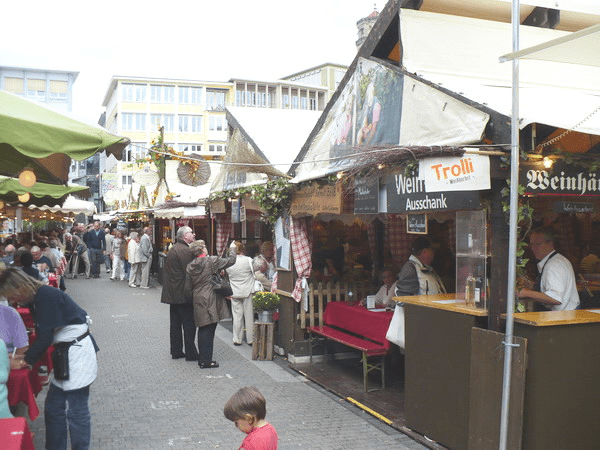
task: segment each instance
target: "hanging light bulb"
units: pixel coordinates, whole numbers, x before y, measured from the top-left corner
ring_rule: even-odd
[[[26,193],[19,195],[18,198],[19,201],[24,203],[25,202],[29,201],[30,197],[30,194],[26,192]]]
[[[35,184],[37,180],[36,176],[34,172],[31,168],[26,168],[20,172],[18,178],[20,184],[25,187],[31,187]]]
[[[4,208],[5,204],[3,200],[0,200],[0,210]]]
[[[553,165],[553,161],[552,159],[548,157],[544,157],[543,159],[543,163],[544,167],[548,169],[552,167]]]

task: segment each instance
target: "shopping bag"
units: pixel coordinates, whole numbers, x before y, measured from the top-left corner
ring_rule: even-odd
[[[402,349],[404,349],[405,343],[405,326],[404,309],[403,305],[397,304],[395,308],[393,316],[386,334],[386,339],[391,342],[397,345]]]
[[[226,274],[222,276],[219,272],[215,272],[217,273],[212,274],[210,280],[214,287],[214,291],[223,297],[229,297],[233,295],[233,292],[228,278]]]

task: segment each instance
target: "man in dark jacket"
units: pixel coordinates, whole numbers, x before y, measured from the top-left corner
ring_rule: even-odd
[[[176,242],[167,254],[164,269],[163,285],[161,297],[161,303],[170,304],[170,349],[173,360],[184,357],[188,361],[198,361],[198,353],[195,343],[196,328],[194,320],[192,299],[186,299],[184,293],[186,270],[187,265],[194,259],[189,244],[195,240],[195,236],[191,228],[185,226],[178,229],[176,235]],[[185,354],[182,348],[185,340]],[[182,328],[184,337],[182,341]]]
[[[95,221],[92,229],[87,232],[84,236],[84,241],[88,246],[91,263],[91,274],[93,278],[100,278],[100,265],[103,258],[105,247],[105,235],[104,231],[100,226],[100,221]],[[85,277],[89,279],[89,276]]]

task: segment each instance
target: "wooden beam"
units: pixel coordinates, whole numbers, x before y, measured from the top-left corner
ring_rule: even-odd
[[[543,28],[555,29],[560,22],[560,11],[555,9],[546,8],[540,7],[535,7],[526,19],[521,23],[524,25],[533,26]]]

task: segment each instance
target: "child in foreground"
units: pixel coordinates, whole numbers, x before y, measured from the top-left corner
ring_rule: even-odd
[[[239,449],[242,450],[276,450],[278,438],[277,434],[273,426],[265,420],[266,412],[266,401],[262,394],[254,387],[244,387],[237,391],[227,402],[224,407],[224,414],[226,418],[235,423],[236,427],[247,435]]]

